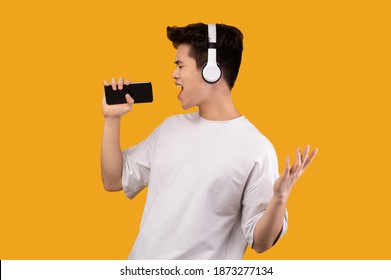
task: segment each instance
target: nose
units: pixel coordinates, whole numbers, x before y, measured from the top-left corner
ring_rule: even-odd
[[[178,67],[176,67],[172,74],[172,76],[174,79],[178,79],[179,77],[179,71]]]

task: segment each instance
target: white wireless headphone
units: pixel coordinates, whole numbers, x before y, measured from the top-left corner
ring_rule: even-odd
[[[207,63],[204,64],[202,68],[202,76],[205,81],[209,83],[216,83],[221,77],[222,72],[216,60],[216,45],[217,47],[216,25],[214,24],[208,24],[208,39],[209,43],[208,54],[208,58]]]

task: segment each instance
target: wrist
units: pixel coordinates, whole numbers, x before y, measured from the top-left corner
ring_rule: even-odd
[[[121,120],[121,117],[108,116],[104,116],[104,119],[105,123],[110,124],[119,124]]]
[[[282,204],[286,205],[290,194],[286,193],[287,194],[275,193],[274,193],[272,198],[276,203],[281,204]]]

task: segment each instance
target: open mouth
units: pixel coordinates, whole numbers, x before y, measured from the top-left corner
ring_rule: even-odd
[[[180,87],[180,94],[183,90],[183,86],[177,83],[176,84],[176,85],[179,89]]]

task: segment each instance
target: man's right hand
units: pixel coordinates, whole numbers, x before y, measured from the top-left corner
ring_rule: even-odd
[[[131,111],[134,103],[134,101],[129,94],[126,94],[125,98],[126,98],[127,103],[121,104],[111,105],[107,105],[105,95],[103,95],[102,102],[102,108],[103,114],[106,119],[111,118],[120,118],[127,113]],[[112,78],[111,83],[111,85],[114,91],[118,88],[120,91],[123,87],[124,83],[124,80],[121,76],[118,81],[118,86],[115,78]],[[130,80],[126,79],[125,84],[128,85],[130,84]],[[107,81],[103,81],[105,86],[109,86],[109,83]]]

